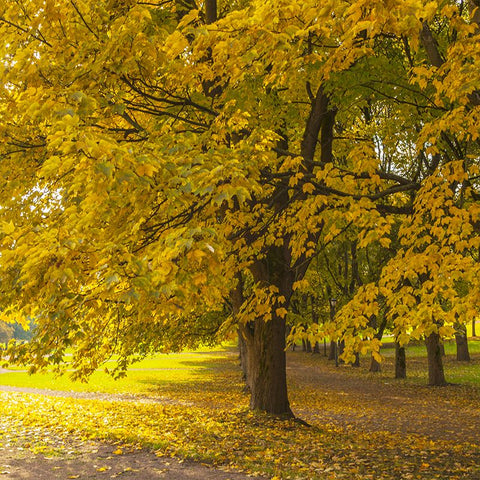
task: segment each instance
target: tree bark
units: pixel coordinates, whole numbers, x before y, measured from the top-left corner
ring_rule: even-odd
[[[328,360],[335,360],[336,356],[336,353],[337,345],[335,341],[331,341],[330,344]]]
[[[401,346],[398,342],[395,342],[395,379],[401,379],[406,378],[406,356],[405,347]]]
[[[354,367],[360,367],[360,355],[357,351],[355,354],[355,360],[352,365]]]
[[[205,4],[206,22],[207,24],[211,24],[214,23],[217,19],[217,0],[206,0]]]
[[[469,352],[468,344],[467,333],[465,325],[459,325],[456,329],[455,335],[456,345],[456,355],[457,361],[469,361],[471,360]]]
[[[381,365],[372,355],[369,371],[373,373],[376,373],[381,371]]]
[[[340,357],[344,352],[345,346],[345,341],[343,340],[341,340],[338,345],[338,357]],[[339,358],[339,362],[343,364],[344,363],[343,359],[341,359]]]
[[[239,357],[241,369],[242,369],[243,379],[249,388],[248,381],[248,362],[247,349],[245,337],[243,333],[241,327],[238,330],[238,339]]]
[[[250,405],[252,409],[264,411],[271,414],[287,417],[293,417],[288,400],[286,369],[286,320],[276,313],[278,305],[272,305],[271,312],[271,318],[266,322],[262,316],[250,322],[250,328],[245,328],[248,364],[248,382],[251,394]],[[291,270],[284,267],[290,264],[288,242],[286,241],[282,247],[270,247],[265,259],[257,260],[250,268],[256,284],[262,286],[275,286],[284,300],[281,306],[288,309],[293,291],[293,284],[295,280],[295,273]]]
[[[378,340],[381,340],[383,336],[384,331],[386,327],[387,321],[386,315],[384,315],[381,323],[375,336]],[[374,373],[382,371],[381,370],[381,365],[372,355],[371,362],[371,363],[369,371]],[[378,318],[374,317],[371,320],[371,324],[375,329],[377,326],[377,319]]]
[[[254,331],[247,343],[249,374],[249,385],[251,393],[250,405],[252,409],[264,411],[273,414],[291,417],[293,414],[290,408],[288,398],[286,372],[285,336],[286,332],[285,320],[274,315],[272,319],[266,322],[262,319],[255,321]]]
[[[425,340],[427,350],[428,362],[428,383],[432,386],[443,386],[447,384],[444,374],[443,363],[440,342],[440,337],[438,333],[432,332]]]
[[[475,328],[476,320],[474,317],[472,320],[472,336],[475,337],[476,335],[476,330]]]
[[[239,357],[244,379],[248,387],[248,357],[246,341],[247,336],[246,329],[250,327],[247,325],[238,325],[238,339]],[[230,301],[232,310],[232,314],[235,319],[238,315],[245,299],[244,296],[244,282],[241,274],[236,274],[237,283],[234,289],[230,293]]]

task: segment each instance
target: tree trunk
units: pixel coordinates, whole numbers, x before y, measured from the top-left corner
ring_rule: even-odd
[[[401,346],[398,342],[395,342],[395,379],[401,379],[406,378],[406,356],[405,347]]]
[[[381,370],[381,365],[372,355],[371,359],[371,363],[370,366],[369,371],[374,373],[382,371]]]
[[[360,355],[357,351],[355,354],[355,360],[352,365],[354,367],[360,367]]]
[[[282,299],[281,305],[275,303],[271,305],[271,317],[266,321],[262,316],[250,322],[250,328],[246,330],[248,358],[248,381],[251,394],[250,405],[252,409],[264,411],[271,414],[287,417],[293,417],[288,400],[286,368],[286,320],[276,313],[280,305],[284,308],[288,308],[291,300],[295,278],[295,273],[291,269],[286,270],[285,265],[290,265],[288,241],[281,247],[271,247],[265,259],[257,260],[250,268],[256,285],[267,287],[275,286]]]
[[[238,340],[239,356],[240,364],[242,371],[243,380],[248,384],[248,363],[247,348],[246,341],[241,328],[238,328]]]
[[[429,385],[434,386],[443,386],[447,384],[444,374],[440,340],[438,333],[432,332],[425,340],[427,350],[428,362],[428,369]]]
[[[471,360],[469,352],[468,344],[467,333],[465,325],[460,325],[456,327],[455,337],[456,343],[457,361],[469,361]]]
[[[248,387],[248,356],[246,340],[247,337],[246,330],[250,326],[242,325],[238,325],[238,342],[240,365],[242,369],[243,377]],[[230,293],[230,299],[232,307],[232,313],[235,318],[238,316],[242,305],[245,299],[244,296],[244,283],[241,274],[236,274],[237,283],[234,289]]]
[[[472,321],[472,336],[475,337],[476,335],[476,318],[473,318]]]
[[[336,352],[337,346],[336,342],[332,340],[330,343],[330,346],[328,360],[335,360],[336,356]]]
[[[344,353],[345,343],[345,341],[343,340],[341,340],[338,345],[338,357],[339,357]],[[343,359],[341,359],[339,358],[339,362],[343,364],[344,363]]]
[[[376,334],[375,333],[375,338],[381,341],[383,336],[384,331],[387,323],[387,319],[386,315],[384,315],[381,323]],[[381,371],[381,365],[372,355],[370,367],[369,371],[375,373]],[[374,315],[370,321],[372,327],[377,328],[377,319]]]
[[[251,394],[250,406],[252,409],[265,411],[272,414],[286,416],[293,416],[288,400],[286,370],[285,338],[286,330],[284,320],[274,315],[271,321],[265,322],[262,318],[255,321],[254,329],[247,342],[249,374],[248,375]]]

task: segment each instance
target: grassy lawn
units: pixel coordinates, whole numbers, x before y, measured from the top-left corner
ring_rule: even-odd
[[[469,339],[469,350],[471,357],[471,362],[460,362],[456,361],[456,346],[454,340],[445,342],[445,347],[444,368],[447,381],[451,383],[480,386],[480,340]],[[419,384],[427,384],[428,374],[425,363],[426,349],[422,343],[418,345],[411,345],[406,348],[407,372],[407,382]],[[394,376],[394,360],[395,350],[392,348],[384,348],[381,353],[386,358],[383,367],[383,377]]]
[[[17,432],[31,431],[38,439],[30,441],[26,448],[43,451],[49,438],[81,434],[85,438],[107,439],[152,448],[160,455],[173,455],[265,475],[277,479],[359,480],[370,479],[399,479],[474,480],[480,478],[480,447],[470,441],[434,439],[424,434],[359,428],[355,423],[346,423],[342,419],[352,416],[366,416],[368,410],[362,399],[340,392],[334,397],[313,382],[301,385],[297,380],[302,372],[293,372],[289,387],[292,404],[297,411],[306,405],[311,412],[327,410],[336,421],[313,420],[311,427],[249,411],[247,394],[243,390],[236,352],[227,347],[217,351],[159,355],[136,365],[126,378],[114,381],[100,371],[86,384],[69,382],[68,378],[13,372],[0,375],[0,381],[3,385],[144,395],[171,399],[167,404],[157,404],[49,397],[38,395],[0,392],[0,443]],[[449,380],[464,378],[472,385],[469,391],[454,390],[451,396],[448,390],[428,390],[415,388],[415,384],[426,378],[420,369],[425,368],[424,347],[410,347],[407,353],[409,379],[395,384],[399,396],[407,388],[409,401],[416,395],[427,407],[447,398],[453,413],[469,407],[478,413],[480,345],[478,341],[471,344],[471,352],[476,352],[470,365],[459,365],[447,356],[446,369]],[[325,370],[347,381],[351,375],[372,383],[375,394],[376,384],[391,383],[392,350],[384,349],[385,362],[382,374],[373,378],[368,372],[368,362],[365,358],[361,369],[343,368],[335,369],[323,357],[294,353],[306,367],[324,364]],[[396,415],[380,397],[378,404],[369,405],[371,409],[380,419]],[[405,403],[401,415],[418,415],[417,408]],[[452,347],[447,344],[447,355]],[[442,422],[433,416],[432,421]]]
[[[211,378],[212,374],[220,368],[218,361],[227,357],[233,347],[224,347],[214,351],[202,351],[173,354],[160,354],[134,364],[129,371],[127,376],[116,380],[102,371],[97,371],[90,377],[88,382],[78,382],[72,381],[67,373],[61,377],[51,373],[39,373],[32,375],[17,369],[0,375],[0,385],[74,391],[113,393],[123,393],[145,395],[161,395],[165,387],[170,392],[173,384],[179,389],[184,384],[196,383],[200,384]]]

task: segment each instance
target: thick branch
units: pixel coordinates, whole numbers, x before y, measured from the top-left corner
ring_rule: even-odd
[[[205,4],[206,14],[206,24],[210,24],[214,23],[217,19],[217,0],[206,0]]]
[[[322,85],[317,89],[317,93],[312,103],[309,117],[307,121],[301,146],[301,155],[309,166],[313,162],[319,135],[323,120],[328,113],[328,107],[329,101],[327,96],[325,93]]]
[[[480,28],[480,0],[469,0],[468,5],[470,15],[472,23],[476,23]]]
[[[420,36],[423,45],[426,51],[429,60],[432,65],[438,68],[443,65],[444,61],[440,53],[437,42],[433,35],[427,22],[425,21],[422,26],[422,30]]]

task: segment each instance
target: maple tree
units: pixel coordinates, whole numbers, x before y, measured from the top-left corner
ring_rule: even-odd
[[[287,393],[285,365],[285,320],[293,293],[305,287],[304,277],[320,241],[333,241],[348,223],[356,224],[359,250],[375,242],[388,249],[398,221],[401,249],[383,270],[379,281],[363,285],[335,320],[335,333],[344,339],[346,361],[357,351],[378,351],[379,342],[368,320],[378,313],[379,297],[385,299],[395,335],[401,344],[425,334],[433,359],[441,336],[453,333],[449,325],[470,319],[478,302],[478,129],[478,4],[443,1],[335,1],[319,6],[314,1],[241,1],[228,3],[184,1],[17,0],[0,10],[1,51],[1,166],[4,182],[0,191],[1,239],[0,276],[4,318],[36,318],[36,340],[10,349],[10,360],[34,363],[35,368],[63,363],[65,348],[74,347],[73,366],[79,376],[87,375],[113,354],[119,354],[121,372],[134,357],[153,351],[177,348],[219,335],[237,325],[244,345],[246,378],[251,391],[251,407],[291,416]]]

